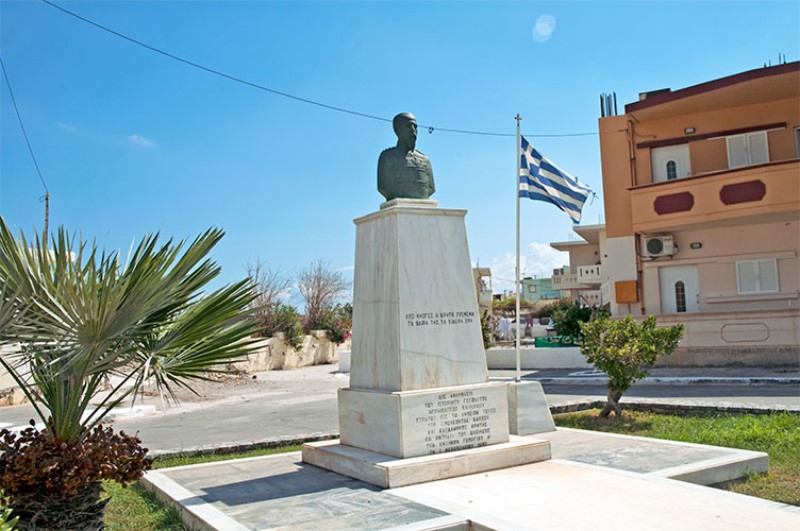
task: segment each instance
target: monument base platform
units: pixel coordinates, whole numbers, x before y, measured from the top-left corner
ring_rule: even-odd
[[[405,459],[505,443],[509,441],[507,385],[501,381],[410,391],[387,392],[365,389],[342,388],[338,393],[340,437],[342,444],[401,459]]]
[[[338,440],[307,443],[302,446],[302,458],[303,462],[384,488],[392,488],[468,475],[548,460],[551,456],[550,442],[540,439],[512,436],[509,442],[483,447],[405,459],[401,459],[341,444]]]

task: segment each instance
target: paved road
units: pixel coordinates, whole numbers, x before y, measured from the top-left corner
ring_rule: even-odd
[[[119,427],[131,431],[138,431],[144,442],[153,450],[170,451],[227,444],[253,443],[273,438],[339,432],[335,394],[338,388],[347,386],[349,380],[317,370],[313,380],[301,382],[290,394],[284,393],[272,396],[249,396],[236,401],[206,405],[201,410],[170,413],[138,418],[120,419],[117,423]],[[622,401],[655,401],[661,403],[681,403],[689,405],[739,405],[747,407],[773,407],[800,411],[800,392],[797,385],[788,384],[756,385],[721,385],[717,384],[685,385],[643,385],[634,386]],[[567,386],[547,384],[545,389],[550,405],[563,405],[576,402],[603,399],[606,393],[604,385],[575,384]]]
[[[302,369],[259,374],[258,378],[266,384],[256,388],[233,388],[225,395],[205,402],[185,403],[178,407],[156,412],[151,410],[162,408],[154,398],[146,401],[151,411],[141,416],[120,416],[114,422],[116,427],[130,433],[138,432],[145,446],[158,453],[250,444],[270,440],[338,432],[336,390],[349,384],[349,378],[334,372],[336,366],[320,366]],[[759,385],[708,383],[700,384],[674,383],[636,384],[623,398],[623,403],[633,401],[691,405],[765,407],[800,411],[800,386],[795,383],[770,383]],[[584,382],[576,382],[574,377],[565,379],[569,386],[558,383],[558,375],[538,373],[540,377],[550,378],[544,386],[550,406],[603,399],[606,393],[604,385],[590,378]],[[33,415],[30,406],[0,408],[0,425],[22,425]],[[744,378],[734,370],[727,373],[740,375],[731,379]],[[534,378],[536,374],[528,373],[525,378]],[[691,382],[684,371],[684,382]],[[495,373],[495,377],[507,374]]]

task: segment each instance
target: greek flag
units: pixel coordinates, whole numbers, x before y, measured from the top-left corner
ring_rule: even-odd
[[[524,137],[520,136],[521,140],[521,152],[519,174],[519,197],[525,197],[535,200],[551,203],[567,213],[575,224],[580,222],[582,208],[588,196],[593,191],[574,177],[554,165],[551,161],[540,154]]]

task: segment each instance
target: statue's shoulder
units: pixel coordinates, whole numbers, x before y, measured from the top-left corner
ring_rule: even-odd
[[[381,153],[379,157],[379,164],[386,162],[392,161],[399,158],[398,151],[397,147],[389,147],[391,148],[384,149]]]

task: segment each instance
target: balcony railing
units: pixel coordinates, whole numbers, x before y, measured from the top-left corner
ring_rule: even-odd
[[[492,303],[493,295],[491,289],[481,289],[478,293],[478,302],[480,307],[491,307]]]
[[[552,278],[552,286],[554,290],[561,290],[578,289],[581,285],[578,279],[578,273],[567,273],[563,275],[554,275]]]
[[[752,221],[758,218],[775,219],[776,215],[784,214],[790,216],[796,213],[800,195],[800,189],[797,185],[797,176],[800,169],[800,161],[794,159],[731,169],[665,182],[640,186],[631,190],[631,201],[633,230],[643,232],[667,231],[674,227],[747,217]]]
[[[582,290],[579,297],[581,304],[591,306],[598,306],[602,305],[601,290]]]
[[[580,283],[585,284],[599,284],[601,281],[601,265],[592,265],[588,266],[578,266],[578,279]]]

